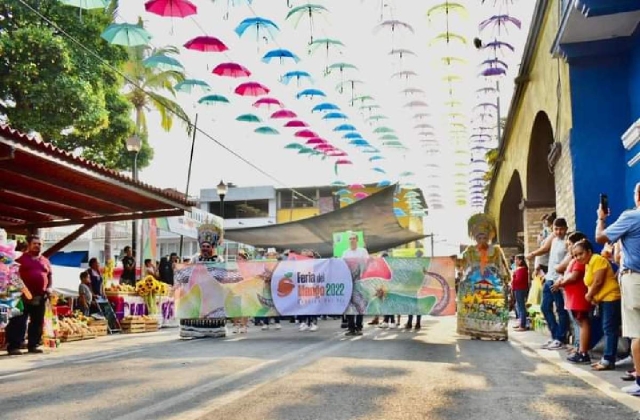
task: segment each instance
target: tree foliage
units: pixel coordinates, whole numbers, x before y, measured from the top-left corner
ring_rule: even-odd
[[[77,8],[65,6],[56,0],[24,0],[54,24],[49,23],[16,0],[5,0],[0,3],[0,112],[14,128],[27,132],[36,130],[46,140],[67,151],[81,150],[83,156],[115,169],[129,169],[131,165],[125,146],[126,139],[134,133],[135,127],[131,118],[133,108],[122,91],[124,80],[115,69],[121,68],[128,59],[126,48],[110,45],[99,36],[113,20],[109,11],[82,11],[82,16]],[[146,140],[138,158],[140,168],[148,165],[153,153]]]

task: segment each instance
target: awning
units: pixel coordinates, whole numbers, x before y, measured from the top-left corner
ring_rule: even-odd
[[[399,223],[394,213],[394,193],[396,186],[390,186],[355,203],[335,211],[299,221],[281,224],[251,228],[229,229],[225,230],[225,238],[231,240],[258,247],[300,250],[305,248],[314,250],[326,257],[331,256],[333,252],[333,233],[351,230],[364,232],[364,237],[368,251],[372,253],[382,251],[424,238],[426,235],[403,228]]]

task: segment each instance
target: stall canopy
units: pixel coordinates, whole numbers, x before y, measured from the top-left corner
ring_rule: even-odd
[[[343,208],[314,217],[294,222],[253,228],[229,229],[225,230],[225,238],[257,247],[274,247],[282,249],[312,249],[324,256],[331,256],[333,252],[333,233],[351,230],[364,232],[366,245],[369,252],[378,252],[424,238],[424,234],[415,232],[404,228],[400,225],[394,213],[394,193],[396,186],[389,186],[379,192]]]
[[[77,230],[47,251],[46,255],[52,255],[95,225],[104,222],[174,216],[182,215],[195,204],[177,193],[156,188],[74,155],[0,124],[0,177],[3,181],[0,187],[0,226],[10,232],[21,233],[35,232],[39,228],[72,225],[81,225]]]

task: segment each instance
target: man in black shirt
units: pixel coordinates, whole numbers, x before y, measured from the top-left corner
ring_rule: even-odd
[[[121,283],[130,285],[135,286],[136,274],[136,262],[133,256],[132,250],[130,246],[126,246],[124,249],[125,256],[122,259],[123,271],[120,280]]]

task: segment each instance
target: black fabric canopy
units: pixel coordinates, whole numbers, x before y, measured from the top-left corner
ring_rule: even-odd
[[[333,253],[333,233],[351,230],[358,231],[363,231],[367,248],[370,253],[379,252],[423,238],[427,235],[403,228],[399,223],[394,213],[394,193],[396,186],[392,185],[368,197],[346,207],[314,217],[298,221],[281,224],[251,228],[227,229],[224,238],[256,247],[273,247],[281,249],[292,249],[298,251],[302,249],[313,249],[324,257],[330,257]]]

